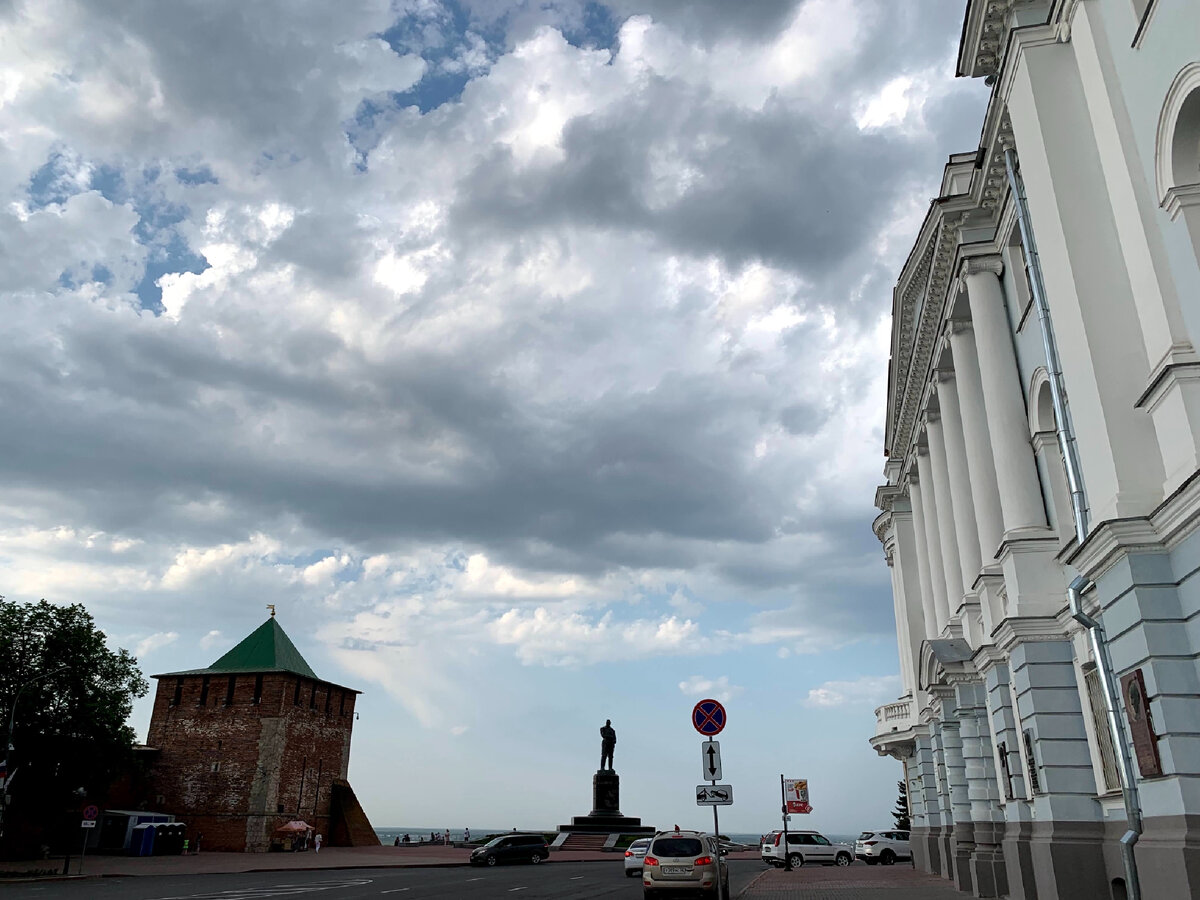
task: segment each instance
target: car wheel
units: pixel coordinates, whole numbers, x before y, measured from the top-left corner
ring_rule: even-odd
[[[894,865],[896,858],[894,852],[889,849],[883,851],[880,858],[880,862],[886,866]]]
[[[486,859],[486,865],[490,866],[494,866],[498,863],[497,857],[493,855],[489,855]]]
[[[802,855],[798,853],[789,854],[788,861],[793,868],[798,868],[804,866],[804,860]]]
[[[836,858],[836,866],[843,867],[851,865],[852,860],[848,853],[839,853]]]
[[[531,863],[536,865],[541,863],[543,859],[539,853],[534,853],[531,857]]]

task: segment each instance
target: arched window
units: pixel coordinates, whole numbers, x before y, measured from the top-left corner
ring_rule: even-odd
[[[1200,261],[1200,62],[1193,62],[1184,67],[1176,77],[1169,90],[1160,116],[1156,152],[1156,174],[1161,204],[1173,220],[1184,219],[1197,257]]]
[[[1074,537],[1074,525],[1065,469],[1057,437],[1057,428],[1048,373],[1044,367],[1038,367],[1031,380],[1029,409],[1031,441],[1035,456],[1048,521],[1064,545]]]

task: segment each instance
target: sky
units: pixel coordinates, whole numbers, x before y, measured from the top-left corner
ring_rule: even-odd
[[[900,695],[889,573],[870,525],[881,471],[891,291],[949,155],[977,147],[986,88],[952,76],[964,0],[378,0],[332,4],[321,0],[3,0],[0,28],[0,595],[86,605],[113,645],[132,650],[146,675],[208,665],[267,618],[267,604],[321,678],[361,689],[349,776],[374,825],[552,827],[589,811],[603,720],[613,719],[623,812],[652,825],[705,827],[711,815],[693,804],[701,751],[689,712],[705,696],[727,703],[723,775],[736,793],[721,828],[757,834],[778,826],[778,776],[808,778],[814,812],[803,824],[838,834],[889,824],[900,765],[871,751],[875,706]],[[147,697],[131,722],[143,739],[150,715]]]

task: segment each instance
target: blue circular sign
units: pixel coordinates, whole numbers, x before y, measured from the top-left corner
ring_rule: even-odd
[[[712,699],[703,699],[695,705],[692,712],[692,723],[695,729],[703,735],[712,736],[719,734],[725,726],[727,720],[726,711],[721,703]]]

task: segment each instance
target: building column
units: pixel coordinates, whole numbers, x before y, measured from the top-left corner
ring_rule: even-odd
[[[943,723],[940,718],[933,721],[930,726],[932,743],[936,790],[936,800],[939,811],[940,824],[933,836],[939,860],[939,872],[948,879],[953,879],[954,875],[951,839],[954,822],[949,783],[947,774]]]
[[[946,585],[944,621],[948,621],[958,610],[963,594],[963,577],[955,525],[956,518],[954,510],[955,503],[950,480],[944,432],[940,417],[927,412],[926,422],[930,459],[938,511],[937,524]]]
[[[970,861],[973,889],[977,897],[999,897],[1008,894],[1001,843],[1003,836],[1003,818],[999,803],[999,789],[996,779],[991,733],[986,721],[986,692],[983,683],[974,682],[955,685],[957,714],[960,722],[960,731],[975,845]]]
[[[962,425],[982,562],[984,566],[993,564],[1002,538],[1003,526],[1000,496],[996,478],[996,470],[985,409],[985,404],[974,334],[970,322],[955,320],[950,323],[949,338],[955,371]]]
[[[953,373],[941,372],[938,379],[937,393],[941,410],[941,420],[946,452],[949,483],[953,498],[955,535],[961,568],[963,595],[972,594],[975,582],[983,566],[971,486],[972,474],[969,470],[956,378]],[[960,613],[957,607],[951,610],[952,615]]]
[[[1052,896],[1071,900],[1103,896],[1108,890],[1103,853],[1104,829],[1103,814],[1095,799],[1096,785],[1084,722],[1072,642],[1066,638],[1059,640],[1035,640],[1016,644],[1010,654],[1011,675],[1018,716],[1022,754],[1031,794],[1032,817],[1030,849],[1038,896]]]
[[[920,821],[914,819],[910,842],[915,864],[925,871],[935,874],[941,874],[940,857],[936,842],[941,823],[932,735],[928,733],[917,733],[914,742],[914,754],[909,764],[914,774],[914,780],[910,785],[910,797],[915,799],[913,810],[920,809]]]
[[[974,832],[960,725],[953,695],[943,697],[944,716],[941,731],[949,799],[952,809],[953,827],[950,833],[951,843],[951,877],[959,890],[972,892],[971,859],[975,847]]]
[[[1013,701],[1010,669],[1006,663],[997,663],[984,672],[986,699],[997,769],[997,779],[1005,821],[1002,844],[1006,878],[1012,900],[1037,900],[1038,896],[1034,877],[1030,841],[1032,818],[1019,747],[1020,736]]]
[[[935,487],[932,462],[928,452],[917,449],[918,480],[924,514],[925,540],[930,580],[933,611],[933,619],[927,619],[927,628],[931,624],[935,630],[931,636],[940,636],[948,621],[947,588],[940,533],[938,522],[942,515]]]
[[[936,589],[932,581],[928,541],[929,528],[923,504],[924,488],[917,475],[912,474],[909,483],[909,494],[912,511],[915,552],[915,561],[920,584],[920,600],[923,613],[923,638],[935,638],[941,633],[937,623],[936,602]],[[918,456],[918,468],[921,463]]]
[[[893,502],[892,516],[893,548],[890,559],[893,575],[893,587],[903,683],[907,693],[915,698],[919,680],[917,673],[920,646],[926,635],[922,589],[917,562],[917,530],[914,526],[914,513],[902,497]]]
[[[1031,446],[1021,384],[999,275],[1004,269],[999,256],[964,259],[961,275],[966,285],[975,338],[982,390],[1004,528],[1008,531],[1047,525]]]

